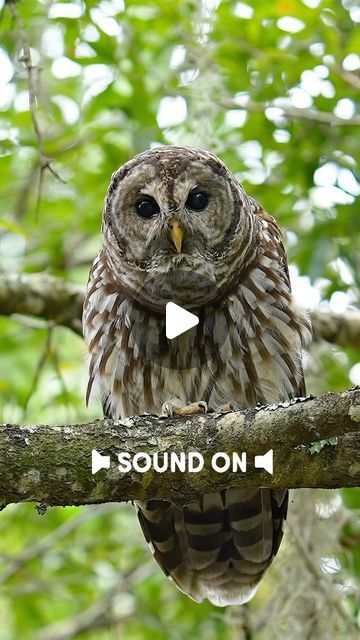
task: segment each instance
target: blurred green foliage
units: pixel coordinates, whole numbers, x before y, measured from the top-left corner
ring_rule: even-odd
[[[98,248],[102,204],[111,173],[133,155],[155,144],[173,143],[198,145],[218,153],[251,193],[286,229],[295,292],[300,303],[341,311],[360,302],[360,219],[356,197],[360,192],[357,163],[360,144],[359,120],[356,115],[360,82],[360,12],[357,0],[286,0],[237,2],[232,0],[157,1],[115,0],[59,2],[23,0],[2,6],[0,42],[0,270],[7,273],[47,271],[70,281],[85,283],[91,262]],[[91,630],[82,634],[85,638],[233,639],[241,637],[239,628],[225,612],[206,605],[199,606],[179,594],[153,563],[149,574],[131,584],[131,574],[150,558],[131,507],[120,506],[100,513],[82,508],[51,509],[41,518],[30,504],[8,508],[0,516],[0,640],[78,637],[76,626],[65,635],[36,635],[47,626],[72,618],[96,605],[119,580],[119,575],[129,576]],[[71,331],[29,318],[0,318],[0,408],[2,421],[63,423],[88,420],[101,414],[99,402],[85,408],[86,365],[82,340]],[[307,358],[309,392],[341,391],[356,381],[357,350],[317,345]],[[348,519],[341,530],[340,547],[332,550],[353,584],[360,577],[360,492],[348,488],[341,493]],[[358,599],[344,596],[344,605],[356,625],[360,618]],[[255,611],[270,597],[266,579],[253,605]],[[51,538],[55,530],[73,522],[73,528],[56,541]],[[32,557],[26,554],[49,536],[51,540]],[[30,85],[25,53],[29,46],[31,56]],[[325,115],[326,122],[319,121],[318,112]],[[29,110],[29,91],[34,105]]]

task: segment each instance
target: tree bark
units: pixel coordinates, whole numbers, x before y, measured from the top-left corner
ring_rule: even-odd
[[[271,406],[257,407],[242,411],[223,414],[217,413],[167,418],[151,415],[132,417],[120,421],[100,420],[86,424],[53,426],[45,425],[26,426],[12,425],[0,425],[0,506],[23,501],[35,501],[49,505],[72,505],[152,499],[167,499],[183,505],[204,494],[230,486],[283,488],[312,487],[331,488],[360,485],[360,388],[355,388],[341,394],[329,394],[316,398],[309,397]],[[124,451],[132,458],[136,453],[145,452],[151,457],[158,452],[160,465],[164,454],[197,452],[203,456],[204,468],[198,472],[170,470],[160,473],[151,468],[145,474],[135,471],[119,472],[117,454]],[[247,454],[247,473],[230,469],[223,473],[215,471],[212,465],[213,457],[218,452],[224,452],[230,458],[234,452]],[[264,454],[272,448],[275,456],[273,475],[254,466],[254,456]],[[91,475],[92,449],[111,458],[110,469],[103,469]],[[335,438],[330,442],[318,442]]]
[[[59,325],[65,326],[82,335],[81,320],[84,291],[84,287],[66,281],[46,273],[30,274],[22,274],[0,275],[0,315],[8,316],[14,314],[39,317]],[[342,314],[336,314],[323,310],[310,312],[313,327],[314,339],[318,340],[322,339],[340,346],[358,348],[360,341],[360,312],[353,310],[347,311]]]

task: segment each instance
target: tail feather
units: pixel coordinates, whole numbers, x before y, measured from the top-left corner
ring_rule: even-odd
[[[244,489],[233,487],[217,493],[207,494],[198,501],[181,508],[170,502],[154,500],[136,503],[140,524],[156,560],[164,572],[177,585],[179,589],[199,603],[206,598],[218,606],[244,603],[253,596],[262,577],[278,550],[283,534],[283,523],[287,515],[288,490]]]

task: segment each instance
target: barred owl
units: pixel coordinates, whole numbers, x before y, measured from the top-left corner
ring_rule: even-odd
[[[300,351],[310,336],[308,318],[295,306],[291,293],[287,261],[280,230],[275,221],[247,193],[219,158],[203,150],[169,145],[143,152],[117,170],[112,176],[103,211],[102,246],[91,270],[84,307],[83,328],[90,359],[87,401],[94,382],[100,391],[105,416],[116,419],[131,415],[165,411],[177,414],[218,408],[235,401],[242,409],[260,403],[276,403],[305,393]],[[157,562],[178,588],[197,602],[207,599],[216,605],[242,604],[251,598],[281,544],[289,494],[286,490],[244,489],[235,487],[205,495],[182,508],[169,501],[151,500],[136,503],[140,524]],[[164,310],[171,291],[172,300],[198,314],[199,323],[194,331],[169,341],[164,335]]]

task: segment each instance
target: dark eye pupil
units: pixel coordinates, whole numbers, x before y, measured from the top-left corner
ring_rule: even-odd
[[[136,208],[139,215],[144,218],[150,218],[155,215],[159,212],[159,207],[155,199],[149,196],[150,197],[145,197],[138,201],[136,205]]]
[[[186,204],[187,207],[196,211],[200,211],[204,209],[207,205],[209,200],[209,196],[205,192],[201,191],[192,191],[189,195]]]

